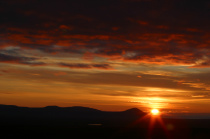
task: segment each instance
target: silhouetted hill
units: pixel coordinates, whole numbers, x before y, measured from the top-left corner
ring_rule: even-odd
[[[85,138],[106,139],[134,139],[138,138],[145,139],[151,138],[152,139],[195,139],[210,138],[210,120],[206,119],[172,119],[162,118],[162,122],[153,119],[153,124],[151,128],[151,121],[152,117],[149,116],[148,118],[142,120],[141,118],[147,114],[136,108],[129,109],[125,111],[117,112],[113,112],[101,111],[96,109],[84,107],[77,106],[71,107],[67,107],[49,106],[41,108],[36,108],[20,107],[12,105],[0,105],[0,134],[1,139],[23,138],[25,139],[50,138],[54,139],[55,138],[76,138],[81,139]]]
[[[38,115],[42,116],[52,114],[54,114],[50,116],[62,116],[62,115],[66,117],[67,115],[71,117],[72,115],[83,114],[93,114],[90,116],[94,116],[96,114],[117,114],[123,115],[125,114],[141,116],[145,114],[145,113],[140,110],[136,108],[133,108],[125,111],[119,112],[114,112],[102,111],[92,108],[78,106],[68,107],[49,106],[48,106],[41,108],[37,108],[21,107],[13,105],[2,105],[1,103],[0,108],[0,112],[1,110],[0,116],[6,115],[11,116],[20,116],[24,115],[31,116],[38,116]],[[80,115],[83,116],[89,116],[87,115]]]
[[[139,115],[142,115],[142,113],[145,113],[137,108],[132,108],[130,109],[129,109],[123,112],[126,113]]]
[[[44,108],[44,109],[49,110],[59,110],[64,111],[79,112],[99,112],[100,110],[95,109],[86,107],[78,106],[69,107],[65,107],[51,106],[47,106],[45,107]],[[36,107],[35,109],[37,109]]]
[[[4,119],[4,121],[7,121],[7,125],[9,123],[15,124],[13,123],[20,124],[45,124],[43,123],[50,124],[67,124],[67,122],[70,126],[71,124],[76,125],[86,125],[92,123],[101,123],[105,124],[118,123],[122,123],[124,124],[136,119],[144,115],[145,115],[145,113],[136,108],[135,108],[120,112],[113,112],[101,111],[96,109],[85,107],[77,106],[71,107],[67,107],[49,106],[41,108],[36,108],[20,107],[12,105],[0,105],[0,111],[1,111],[0,115],[1,119]],[[124,122],[119,122],[122,121]],[[118,125],[120,124],[115,124]]]

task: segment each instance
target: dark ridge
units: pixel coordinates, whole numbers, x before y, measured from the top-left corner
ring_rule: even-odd
[[[65,120],[84,120],[84,119],[92,121],[113,120],[125,120],[139,118],[139,117],[144,115],[145,113],[136,108],[130,109],[125,111],[117,112],[110,112],[102,111],[92,108],[78,106],[70,107],[69,107],[47,106],[42,108],[36,108],[20,107],[12,105],[0,105],[0,109],[1,113],[0,112],[0,117],[7,118],[25,118],[29,119],[38,118],[50,120],[49,119]]]
[[[109,112],[103,111],[96,109],[87,107],[77,106],[67,107],[51,106],[30,108],[31,107],[22,107],[14,105],[8,105],[0,104],[0,109],[3,110],[18,110],[16,109],[23,110],[29,109],[34,110],[43,110],[41,111],[46,110],[46,111],[53,110],[51,111],[56,110],[64,111],[77,112],[96,112],[113,113],[123,113],[140,114],[145,114],[145,113],[137,108],[132,108],[124,111],[116,112]]]
[[[8,105],[0,104],[0,108],[3,109],[11,109],[18,108],[18,106],[14,105]]]
[[[73,110],[71,111],[80,112],[89,112],[87,111],[92,112],[101,112],[101,111],[96,109],[87,107],[78,106],[75,106],[71,107],[64,107],[64,109]]]
[[[205,120],[203,119],[194,120],[190,119],[162,119],[164,124],[165,124],[166,128],[163,128],[161,123],[155,122],[151,133],[152,137],[148,137],[148,130],[150,125],[151,119],[149,118],[142,118],[145,114],[147,114],[136,108],[129,109],[125,111],[117,112],[106,112],[91,108],[77,106],[71,107],[67,107],[49,106],[41,108],[34,108],[20,107],[13,105],[0,105],[0,124],[1,122],[0,130],[1,138],[4,139],[16,138],[19,137],[24,139],[51,138],[76,138],[81,139],[85,138],[108,139],[132,139],[139,138],[146,139],[150,138],[159,139],[167,139],[165,132],[170,133],[170,136],[175,137],[173,139],[185,139],[189,138],[191,139],[206,138],[210,138],[210,126],[209,128],[210,122],[209,118]]]
[[[145,113],[137,108],[133,108],[129,109],[123,112],[129,113],[142,114],[143,114]]]

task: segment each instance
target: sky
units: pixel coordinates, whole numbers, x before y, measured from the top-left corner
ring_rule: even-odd
[[[56,105],[61,107],[80,106],[90,107],[108,111],[119,111],[135,107],[145,111],[155,108],[167,113],[181,112],[186,113],[210,113],[210,63],[210,22],[209,18],[210,12],[210,2],[206,0],[199,1],[185,0],[102,0],[95,1],[81,0],[73,0],[69,1],[65,0],[6,0],[0,2],[0,104],[34,107],[42,107],[50,105]]]

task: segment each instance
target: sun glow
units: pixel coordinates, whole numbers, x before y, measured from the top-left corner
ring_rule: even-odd
[[[158,115],[159,114],[159,110],[157,109],[152,109],[151,112],[153,115]]]

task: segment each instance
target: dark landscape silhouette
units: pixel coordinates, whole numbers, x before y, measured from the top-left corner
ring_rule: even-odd
[[[161,118],[164,124],[165,125],[161,125],[161,123],[156,120],[151,129],[151,120],[152,118],[156,119],[151,115],[147,114],[136,108],[129,109],[125,111],[117,112],[113,112],[101,111],[96,109],[84,107],[77,106],[71,107],[67,107],[49,106],[42,108],[36,108],[20,107],[12,105],[0,105],[1,134],[1,138],[5,139],[21,137],[22,138],[66,138],[85,138],[110,139],[112,138],[127,139],[144,138],[142,139],[150,138],[159,139],[169,138],[173,139],[180,138],[191,138],[195,139],[210,138],[210,119],[177,119]]]

